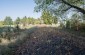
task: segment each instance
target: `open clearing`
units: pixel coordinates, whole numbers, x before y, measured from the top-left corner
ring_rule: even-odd
[[[29,31],[27,32],[27,36],[25,42],[17,48],[15,52],[13,52],[14,54],[12,55],[85,55],[85,37],[79,36],[66,32],[62,30],[60,30],[54,27],[38,27],[34,28],[31,28],[35,30],[31,31]],[[29,36],[29,32],[31,32],[30,34]]]

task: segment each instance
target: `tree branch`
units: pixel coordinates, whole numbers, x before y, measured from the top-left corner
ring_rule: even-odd
[[[84,14],[85,14],[85,10],[76,6],[73,5],[63,0],[62,1],[63,3],[67,5],[76,9],[80,12]]]

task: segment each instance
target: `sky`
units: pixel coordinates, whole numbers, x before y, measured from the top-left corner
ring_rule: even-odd
[[[10,16],[14,21],[17,17],[19,17],[23,18],[25,16],[30,17],[39,18],[41,15],[41,13],[34,12],[34,8],[36,4],[35,4],[33,0],[0,0],[0,20],[4,20],[6,16]]]

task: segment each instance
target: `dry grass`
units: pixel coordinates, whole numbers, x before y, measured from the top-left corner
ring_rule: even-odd
[[[20,46],[24,41],[24,40],[27,36],[27,31],[29,30],[24,30],[19,33],[20,34],[14,33],[16,34],[11,33],[9,33],[13,35],[10,35],[10,40],[6,38],[0,38],[0,55],[13,55],[13,51],[15,51],[16,47],[17,49],[19,45]]]
[[[77,36],[64,31],[58,29],[53,27],[49,27],[47,26],[43,27],[39,26],[40,27],[36,27],[38,28],[28,36],[31,38],[27,39],[27,41],[19,47],[15,53],[15,55],[26,55],[24,54],[29,55],[84,55],[85,53],[85,38],[81,36]]]
[[[11,38],[10,39],[10,40],[2,38],[0,38],[0,54],[3,55],[85,55],[85,37],[80,36],[73,34],[72,34],[68,32],[63,30],[59,30],[59,29],[53,26],[49,25],[38,25],[36,26],[32,27],[34,28],[26,29],[19,32],[21,33],[17,34],[17,33],[12,34],[14,33],[10,33]]]

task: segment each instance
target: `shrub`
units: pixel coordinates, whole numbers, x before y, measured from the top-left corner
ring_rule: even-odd
[[[0,44],[2,42],[1,38],[0,40]]]
[[[80,28],[80,30],[85,30],[85,24],[83,23],[81,23]]]
[[[66,21],[66,28],[70,28],[70,21]]]

